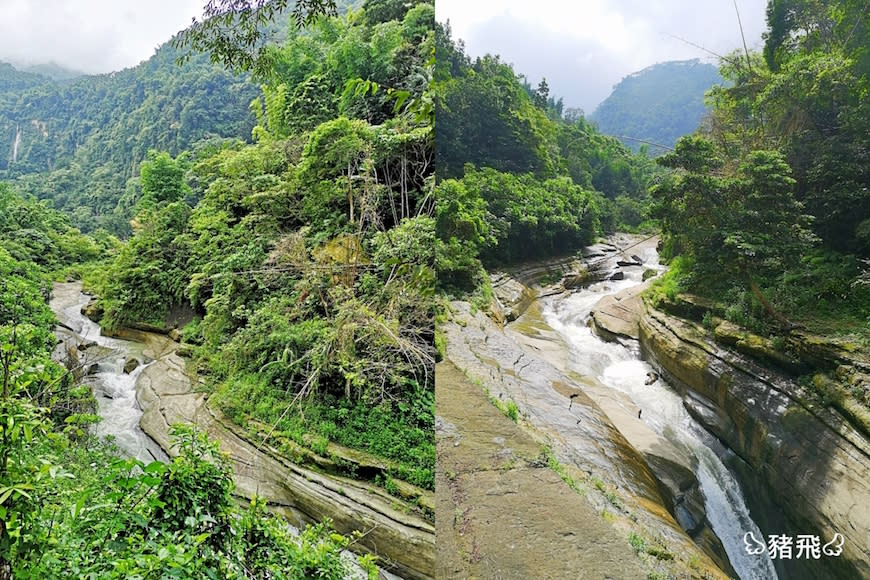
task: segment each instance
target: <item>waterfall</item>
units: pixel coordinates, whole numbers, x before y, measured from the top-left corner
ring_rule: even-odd
[[[748,555],[744,547],[743,535],[751,531],[757,539],[764,537],[750,515],[737,480],[725,466],[720,456],[729,453],[688,414],[678,393],[661,378],[648,385],[647,376],[654,369],[641,359],[638,345],[604,342],[587,325],[591,310],[601,298],[641,283],[641,268],[625,268],[625,280],[600,282],[565,297],[552,297],[541,301],[544,316],[549,325],[559,333],[572,350],[570,369],[583,375],[596,377],[605,387],[626,394],[637,408],[642,409],[642,421],[660,436],[666,439],[690,458],[702,491],[708,520],[722,543],[734,569],[743,580],[765,580],[778,578],[768,555]],[[658,267],[658,256],[651,248],[643,257],[646,267]]]
[[[18,150],[20,144],[21,136],[20,125],[16,125],[16,135],[13,144],[12,162],[13,164],[17,162],[17,158]]]

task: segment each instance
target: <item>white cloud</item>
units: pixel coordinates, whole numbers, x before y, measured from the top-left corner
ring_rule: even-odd
[[[440,22],[450,21],[454,39],[463,39],[470,55],[499,54],[534,83],[546,76],[553,96],[563,96],[567,106],[579,106],[589,112],[608,95],[613,85],[629,74],[660,61],[714,57],[689,43],[697,44],[714,53],[723,54],[742,46],[733,0],[585,0],[581,2],[574,0],[436,0],[436,16]],[[749,47],[760,47],[766,0],[738,0]]]
[[[167,41],[176,33],[189,25],[193,17],[201,15],[205,0],[150,0],[146,2],[135,0],[0,0],[0,59],[32,64],[52,62],[91,73],[107,72],[133,66],[150,57],[158,46]]]

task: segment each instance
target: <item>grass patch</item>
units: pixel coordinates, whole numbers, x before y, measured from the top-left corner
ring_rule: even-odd
[[[668,270],[654,281],[650,286],[648,293],[653,305],[657,306],[666,301],[671,302],[676,301],[678,295],[688,289],[688,283],[692,277],[690,273],[691,268],[691,264],[689,260],[681,256],[678,256],[671,260]]]
[[[630,532],[628,536],[628,540],[630,544],[637,554],[644,553],[646,549],[646,542],[641,536],[634,532]]]
[[[641,536],[633,531],[628,534],[628,541],[637,554],[647,554],[654,557],[659,560],[666,561],[674,560],[675,556],[672,552],[661,546],[647,541]]]
[[[361,400],[351,401],[328,394],[285,413],[287,406],[286,396],[266,383],[257,375],[241,375],[232,377],[216,387],[212,399],[225,414],[236,423],[243,426],[251,419],[275,426],[275,435],[287,437],[299,445],[310,449],[319,455],[326,455],[329,441],[389,460],[397,467],[388,469],[389,475],[429,490],[434,489],[435,444],[434,435],[434,393],[415,386],[415,394],[401,401],[383,401],[377,404]]]
[[[567,473],[565,466],[560,463],[555,457],[550,446],[543,446],[541,452],[541,460],[550,469],[557,473],[560,477],[571,489],[580,494],[585,496],[585,490],[582,489],[571,475]]]
[[[508,399],[504,402],[501,400],[491,396],[489,398],[496,407],[507,417],[515,423],[518,423],[519,411],[517,406],[512,400]]]

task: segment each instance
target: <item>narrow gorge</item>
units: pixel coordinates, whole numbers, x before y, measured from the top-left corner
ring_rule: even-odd
[[[51,306],[59,322],[57,356],[85,376],[84,381],[93,387],[102,419],[95,429],[99,436],[111,436],[123,454],[148,463],[154,460],[165,461],[179,452],[170,439],[170,426],[176,423],[195,424],[220,444],[221,450],[230,456],[235,476],[235,495],[243,502],[256,495],[265,499],[272,510],[283,514],[291,524],[298,528],[330,518],[335,529],[345,535],[359,529],[363,534],[354,548],[378,556],[384,578],[432,579],[434,547],[434,528],[415,505],[433,505],[422,490],[407,489],[407,500],[392,496],[371,483],[330,473],[330,465],[343,450],[345,461],[357,460],[359,472],[378,470],[378,462],[358,452],[330,448],[330,457],[317,457],[311,452],[305,461],[295,462],[264,440],[257,441],[209,404],[207,394],[193,385],[182,345],[166,335],[123,327],[111,336],[104,336],[98,324],[83,315],[92,299],[81,292],[81,283],[55,283]]]
[[[526,265],[492,276],[497,305],[488,312],[477,311],[466,302],[452,302],[452,319],[444,325],[448,361],[465,374],[439,372],[438,435],[439,462],[449,456],[451,471],[443,482],[453,498],[439,491],[439,501],[456,504],[458,523],[473,531],[476,512],[502,500],[502,509],[518,515],[550,501],[535,491],[505,497],[501,492],[526,467],[549,467],[564,477],[572,511],[591,508],[597,513],[569,531],[576,545],[600,548],[603,537],[612,538],[606,549],[618,554],[620,541],[635,548],[648,573],[695,577],[784,578],[866,577],[868,515],[859,498],[866,497],[867,439],[832,409],[799,407],[789,392],[798,386],[774,369],[764,368],[745,355],[716,344],[702,326],[652,308],[641,296],[659,271],[655,239],[621,236],[585,249],[582,257]],[[483,392],[518,423],[517,427],[556,459],[537,463],[530,453],[518,454],[513,464],[501,464],[491,490],[464,511],[460,490],[493,466],[479,463],[462,472],[464,414],[481,412],[448,404],[469,389]],[[847,539],[841,555],[809,559],[778,560],[746,551],[744,533],[763,539],[772,534],[817,534],[825,544],[838,532]],[[481,540],[477,558],[495,557],[499,543]],[[553,578],[571,567],[567,562],[550,560],[544,567]],[[492,457],[511,454],[497,437],[487,443]],[[551,533],[566,526],[561,507],[550,520]],[[517,530],[504,530],[504,540],[523,537]],[[487,455],[477,444],[467,452],[472,456]],[[448,526],[439,527],[439,538],[451,536]],[[631,568],[621,568],[628,579]]]

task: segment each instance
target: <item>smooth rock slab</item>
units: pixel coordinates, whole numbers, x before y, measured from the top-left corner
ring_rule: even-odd
[[[210,437],[220,442],[221,450],[228,454],[233,464],[237,495],[248,498],[255,494],[266,499],[272,507],[278,507],[299,526],[331,518],[335,529],[345,535],[357,529],[365,533],[356,546],[379,556],[381,567],[410,580],[427,580],[434,577],[434,526],[414,514],[396,508],[401,502],[374,486],[346,478],[326,476],[293,464],[265,446],[248,440],[242,431],[209,405],[204,394],[194,392],[184,369],[185,362],[177,353],[178,344],[164,336],[143,334],[146,345],[145,354],[156,360],[141,373],[137,385],[137,396],[143,411],[141,426],[170,456],[177,452],[170,447],[169,427],[176,422],[194,423],[206,430]]]

